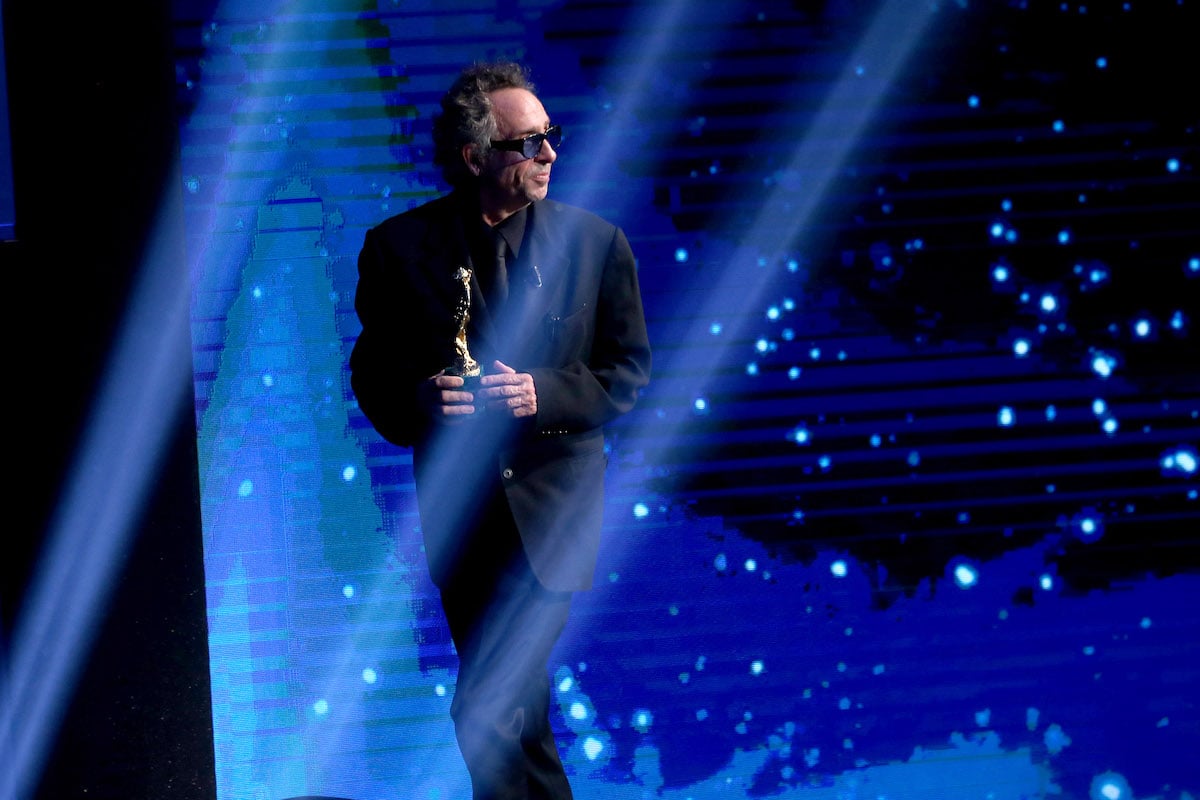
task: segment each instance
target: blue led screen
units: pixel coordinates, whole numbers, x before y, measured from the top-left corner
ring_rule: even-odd
[[[345,363],[359,329],[353,310],[357,255],[366,229],[447,190],[431,162],[431,113],[461,65],[507,56],[527,62],[552,119],[566,130],[550,193],[621,224],[636,252],[656,364],[637,410],[612,426],[606,528],[596,590],[579,595],[553,662],[556,733],[577,798],[1173,798],[1200,793],[1198,573],[1200,390],[1196,341],[1200,255],[1195,103],[1158,101],[1149,89],[1182,84],[1193,3],[670,2],[521,0],[476,3],[228,3],[176,22],[198,430],[218,787],[222,800],[300,796],[454,798],[468,791],[448,716],[457,665],[421,552],[409,452],[384,442],[356,408]]]

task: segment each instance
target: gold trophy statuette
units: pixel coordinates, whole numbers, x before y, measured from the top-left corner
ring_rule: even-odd
[[[471,294],[470,281],[472,273],[469,269],[459,267],[455,274],[455,279],[461,283],[463,290],[459,297],[454,310],[454,320],[458,326],[454,342],[455,357],[453,361],[445,370],[445,374],[464,378],[464,383],[470,383],[481,375],[480,365],[470,354],[467,341],[467,328],[470,317]]]

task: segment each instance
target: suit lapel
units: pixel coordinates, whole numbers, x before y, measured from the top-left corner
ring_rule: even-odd
[[[564,279],[571,264],[561,240],[561,231],[555,230],[548,219],[549,208],[544,207],[547,201],[530,206],[531,221],[519,261],[522,280],[526,282],[524,317],[536,319],[546,314],[564,289]]]
[[[462,212],[458,204],[450,202],[448,215],[443,219],[444,225],[431,227],[424,243],[424,261],[429,267],[431,280],[436,284],[436,290],[448,310],[454,308],[462,291],[462,283],[455,277],[460,267],[471,271],[470,283],[471,299],[469,329],[480,337],[493,342],[496,337],[495,323],[489,310],[479,281],[478,270],[471,257],[464,229]]]

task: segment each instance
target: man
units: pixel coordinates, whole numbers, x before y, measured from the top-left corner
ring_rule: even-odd
[[[548,658],[566,622],[572,592],[590,588],[599,544],[605,465],[603,425],[631,408],[649,379],[650,355],[634,258],[623,232],[589,212],[545,199],[561,138],[519,65],[502,63],[467,67],[444,97],[433,127],[435,158],[453,192],[369,230],[360,257],[356,308],[363,328],[351,356],[352,385],[363,411],[384,438],[412,449],[420,516],[430,574],[438,588],[460,664],[451,714],[476,799],[572,797],[550,728]],[[463,378],[464,359],[484,365],[482,378]]]

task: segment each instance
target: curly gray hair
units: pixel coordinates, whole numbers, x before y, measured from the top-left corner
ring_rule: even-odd
[[[481,166],[491,149],[491,140],[497,137],[497,127],[492,111],[490,93],[499,89],[518,88],[534,92],[534,88],[524,67],[514,62],[497,62],[472,65],[464,69],[441,100],[441,112],[433,118],[434,163],[441,167],[444,179],[454,188],[470,184],[477,179],[464,162],[461,153],[463,146],[474,143],[473,161]]]

